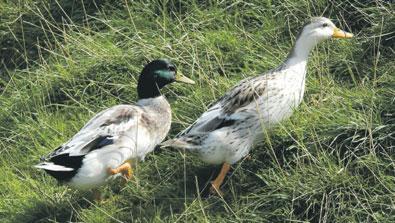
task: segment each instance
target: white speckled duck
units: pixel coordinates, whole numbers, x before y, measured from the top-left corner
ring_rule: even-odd
[[[188,151],[197,153],[202,160],[210,164],[223,164],[220,173],[212,183],[211,193],[220,193],[220,187],[231,165],[238,161],[247,155],[256,141],[262,140],[262,128],[268,129],[285,119],[291,116],[294,110],[302,102],[305,86],[306,67],[309,53],[318,43],[331,38],[349,38],[353,35],[337,28],[329,19],[322,17],[316,17],[304,26],[297,39],[295,45],[284,62],[280,66],[261,75],[249,78],[243,80],[224,95],[196,120],[196,122],[172,139],[163,143],[162,147],[184,148]]]
[[[128,179],[132,176],[132,169],[131,162],[136,159],[143,160],[147,153],[151,152],[166,136],[170,128],[171,122],[171,108],[165,97],[160,94],[160,89],[166,85],[176,81],[193,84],[193,81],[177,73],[176,68],[172,63],[167,60],[162,59],[160,60],[154,60],[145,66],[139,78],[137,90],[139,99],[135,105],[118,105],[105,110],[99,113],[95,116],[74,136],[67,142],[45,157],[41,163],[35,166],[36,167],[44,170],[59,181],[70,185],[79,189],[88,189],[97,187],[103,184],[113,175],[121,174]]]

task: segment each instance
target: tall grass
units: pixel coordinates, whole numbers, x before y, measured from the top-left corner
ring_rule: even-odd
[[[0,216],[1,222],[268,222],[395,222],[395,106],[394,43],[395,17],[394,4],[389,1],[343,1],[327,0],[245,1],[190,0],[146,1],[72,0],[21,0],[0,2],[0,154]],[[107,198],[103,203],[92,202],[88,193],[80,192],[58,184],[47,175],[32,168],[39,158],[61,144],[78,131],[91,116],[102,109],[121,103],[131,103],[136,100],[136,80],[144,64],[154,58],[170,58],[182,72],[198,82],[194,88],[174,84],[164,91],[172,106],[173,114],[172,136],[192,122],[206,109],[208,105],[241,79],[264,72],[278,65],[286,56],[300,27],[308,17],[321,15],[332,18],[338,26],[356,34],[356,38],[348,41],[328,41],[315,49],[310,56],[305,100],[293,116],[268,134],[267,139],[252,151],[250,160],[244,160],[235,165],[224,186],[225,197],[206,197],[205,189],[216,168],[202,163],[195,157],[168,150],[155,152],[138,165],[134,179],[123,187],[117,180],[103,188]]]

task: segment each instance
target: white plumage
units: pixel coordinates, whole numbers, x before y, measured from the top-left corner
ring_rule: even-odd
[[[80,189],[86,189],[101,185],[110,177],[107,171],[108,168],[116,168],[129,160],[136,159],[143,160],[146,154],[152,151],[165,137],[170,128],[171,120],[170,106],[163,96],[141,100],[135,105],[119,105],[108,109],[98,114],[94,117],[69,141],[56,150],[46,158],[50,160],[61,155],[66,155],[70,157],[83,157],[81,166],[77,169],[78,163],[74,164],[70,161],[69,165],[75,168],[61,166],[49,161],[37,165],[36,167],[51,171],[59,172],[64,171],[73,172],[76,168],[78,171],[69,179],[58,179],[65,180],[69,184]]]
[[[351,37],[352,34],[339,30],[328,18],[313,18],[309,24],[305,25],[301,33],[297,39],[294,47],[285,61],[279,67],[259,76],[245,79],[229,91],[197,119],[197,121],[174,138],[163,143],[162,146],[168,146],[186,149],[197,153],[202,160],[211,164],[219,164],[224,163],[221,173],[212,183],[212,191],[218,191],[224,177],[230,166],[248,154],[255,142],[262,139],[263,129],[269,129],[283,120],[291,116],[294,110],[302,102],[305,86],[306,66],[309,53],[316,44],[331,37]]]

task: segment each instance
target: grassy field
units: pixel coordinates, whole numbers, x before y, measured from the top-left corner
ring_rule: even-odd
[[[281,1],[259,0],[252,1],[188,0],[147,1],[73,0],[2,0],[0,7],[0,222],[272,222],[395,222],[395,5],[391,1],[289,0]],[[205,187],[219,168],[204,164],[195,157],[170,150],[160,150],[149,155],[144,162],[139,163],[134,180],[123,186],[118,179],[102,189],[106,199],[103,203],[92,202],[89,192],[80,192],[58,184],[50,176],[33,168],[41,157],[60,145],[79,130],[92,115],[107,107],[136,101],[136,81],[143,66],[150,60],[158,58],[170,58],[184,74],[198,82],[194,87],[174,84],[163,91],[173,107],[172,136],[192,122],[218,97],[241,79],[258,74],[275,67],[284,60],[306,18],[319,15],[331,18],[340,27],[355,34],[355,38],[347,40],[329,40],[312,51],[309,63],[306,95],[302,104],[293,116],[268,134],[266,140],[252,151],[250,160],[244,160],[235,165],[223,188],[224,198],[205,196]]]

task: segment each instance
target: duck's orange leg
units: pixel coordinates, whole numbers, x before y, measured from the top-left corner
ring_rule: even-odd
[[[128,180],[132,177],[133,171],[130,162],[126,161],[128,162],[123,163],[123,164],[116,168],[110,168],[109,167],[108,172],[110,175],[114,175],[120,173],[121,173],[126,180]]]
[[[227,173],[229,172],[231,165],[227,163],[224,163],[222,166],[220,173],[218,175],[215,180],[211,182],[212,186],[211,184],[210,193],[212,194],[219,193],[217,194],[222,195],[222,192],[220,191],[220,187],[222,184]]]

